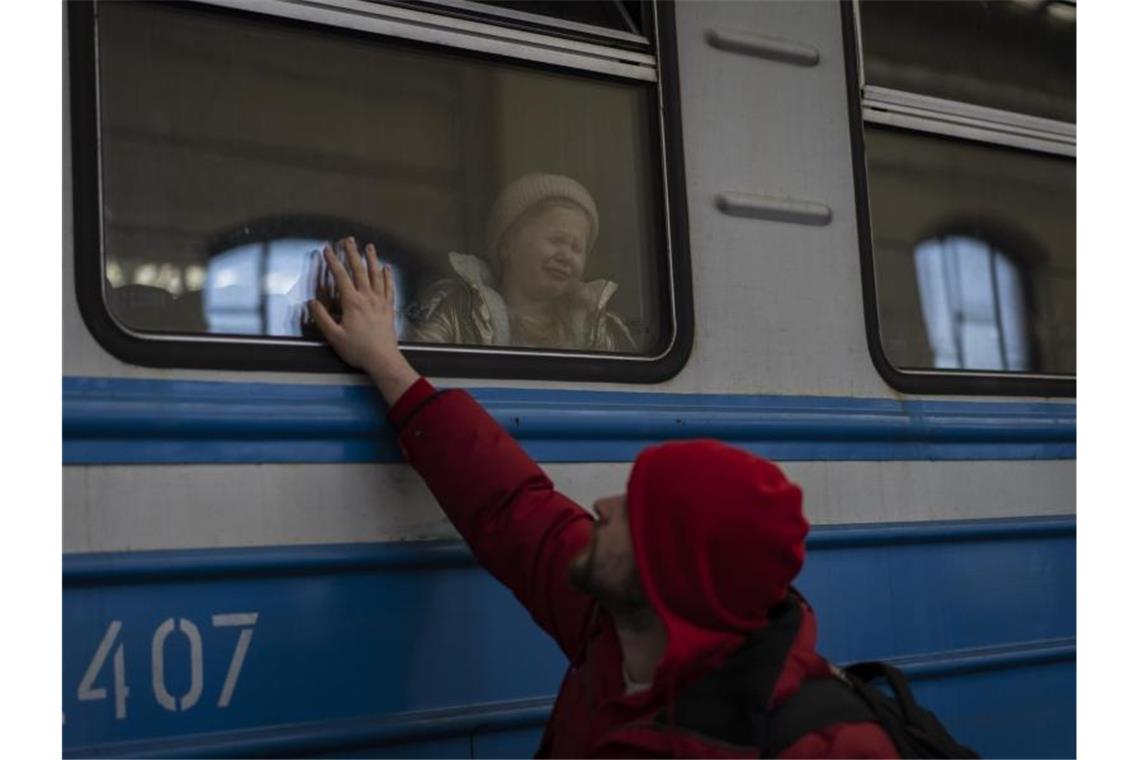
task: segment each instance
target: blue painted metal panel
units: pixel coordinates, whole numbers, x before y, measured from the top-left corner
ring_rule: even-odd
[[[509,731],[486,731],[478,733],[473,737],[473,757],[482,758],[511,758],[534,757],[542,738],[543,732],[543,727],[521,728]]]
[[[985,757],[1000,758],[1076,758],[1076,672],[1074,651],[1071,658],[1017,667],[971,671],[935,679],[919,679],[914,682],[914,692],[919,701],[937,714],[944,723]]]
[[[280,576],[232,577],[203,582],[189,577],[176,582],[64,587],[65,744],[75,746],[269,725],[290,724],[451,707],[497,699],[519,699],[547,693],[558,682],[564,662],[551,641],[530,631],[533,627],[511,595],[475,567],[417,572],[385,571],[290,575],[287,567]],[[186,710],[170,711],[159,704],[153,685],[152,638],[167,618],[191,620],[201,634],[203,692],[199,702]],[[107,659],[98,679],[108,698],[92,701],[78,700],[78,686],[110,624],[120,620],[128,695],[124,719],[116,719],[112,660]],[[228,707],[219,707],[223,684],[238,640],[239,629],[212,627],[213,615],[257,612],[250,647]],[[167,691],[181,696],[191,688],[191,651],[185,635],[171,634],[165,648]],[[392,726],[391,738],[399,738],[407,725]],[[504,663],[526,663],[526,668],[504,667]]]
[[[798,585],[811,601],[826,605],[826,619],[821,625],[820,644],[830,657],[842,661],[883,658],[1076,636],[1074,608],[1076,571],[1075,544],[1071,535],[1011,535],[1005,540],[973,540],[963,543],[944,541],[890,545],[885,551],[842,546],[827,551],[810,551]]]
[[[472,564],[463,547],[438,542],[424,545],[311,547],[64,557],[64,746],[68,755],[162,756],[307,755],[351,756],[465,754],[501,756],[530,753],[566,663],[507,591]],[[962,738],[990,756],[1072,756],[1075,752],[1075,521],[1072,517],[922,525],[858,526],[816,529],[809,540],[809,559],[799,584],[819,612],[821,651],[837,661],[868,657],[896,658],[919,682],[920,692]],[[154,634],[166,619],[191,621],[201,637],[201,695],[182,711],[177,699],[193,689],[193,659],[189,638],[175,627],[162,648],[163,674],[155,677]],[[215,614],[256,612],[259,616],[228,707],[218,706],[241,628],[214,626]],[[81,682],[113,620],[122,626],[86,692],[95,699],[79,700]],[[121,642],[125,717],[116,719],[115,651]],[[176,699],[170,711],[157,700],[155,680]]]
[[[474,388],[472,392],[536,460],[550,462],[631,461],[644,446],[670,438],[717,437],[777,460],[872,460],[1069,459],[1075,457],[1075,405],[1068,403],[997,403],[818,397],[719,395]],[[368,387],[137,380],[66,377],[63,382],[64,464],[212,462],[401,462],[379,395]]]
[[[310,757],[333,758],[392,758],[396,760],[407,758],[462,758],[475,757],[472,750],[472,739],[467,736],[438,740],[429,740],[391,745],[357,747],[341,751],[324,752]],[[499,755],[481,755],[485,757],[496,757]]]

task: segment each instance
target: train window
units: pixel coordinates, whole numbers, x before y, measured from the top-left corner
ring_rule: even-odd
[[[652,379],[676,364],[684,344],[686,288],[671,240],[660,104],[662,88],[655,54],[614,49],[565,39],[558,54],[538,43],[526,61],[510,57],[526,44],[501,45],[515,33],[489,22],[451,21],[398,5],[376,7],[383,34],[341,28],[332,10],[325,25],[203,4],[96,3],[89,22],[96,47],[101,303],[134,344],[153,343],[142,363],[167,363],[153,354],[181,336],[194,337],[178,355],[201,366],[227,366],[225,345],[244,344],[243,365],[287,351],[295,369],[331,369],[304,303],[329,291],[319,249],[346,236],[373,243],[398,274],[401,341],[426,371],[449,374]],[[632,36],[644,19],[619,2],[609,12]],[[526,4],[494,3],[518,14]],[[455,24],[454,40],[435,29]],[[265,2],[248,7],[271,12],[277,6]]]
[[[1076,2],[1061,0],[954,0],[950,2],[923,0],[863,0],[859,6],[865,81],[869,85],[1069,122],[1076,119]]]
[[[1012,393],[1051,395],[1075,393],[1076,352],[1075,127],[1075,11],[1070,3],[1053,2],[862,2],[845,10],[853,141],[869,343],[877,367],[891,384],[904,391]]]
[[[944,138],[869,127],[866,131],[867,171],[880,329],[886,357],[899,369],[953,368],[1071,374],[1075,372],[1075,167],[1072,161]],[[946,336],[955,336],[959,341],[951,351]]]

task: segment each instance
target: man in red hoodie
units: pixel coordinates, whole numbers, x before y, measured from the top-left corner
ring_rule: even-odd
[[[816,624],[810,607],[789,585],[802,566],[808,524],[802,514],[800,490],[772,463],[715,441],[674,442],[648,448],[635,461],[625,494],[599,499],[596,518],[557,491],[544,473],[468,393],[457,390],[439,392],[410,366],[399,351],[394,321],[394,288],[389,268],[381,265],[371,244],[362,260],[353,239],[343,240],[351,275],[328,248],[323,253],[341,294],[339,323],[317,301],[310,302],[315,320],[331,345],[347,363],[367,371],[388,403],[404,456],[423,478],[482,566],[511,589],[541,627],[556,640],[570,662],[539,750],[538,756],[745,757],[898,757],[892,741],[869,716],[849,716],[802,735],[780,738],[779,721],[772,720],[809,679],[836,679],[830,665],[815,652]]]

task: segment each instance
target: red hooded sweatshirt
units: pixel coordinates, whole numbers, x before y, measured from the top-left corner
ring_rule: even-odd
[[[745,636],[765,627],[767,611],[788,594],[789,584],[802,565],[807,524],[802,515],[800,491],[772,463],[714,441],[688,441],[651,447],[638,456],[629,478],[627,501],[635,558],[647,596],[666,627],[669,641],[649,689],[627,695],[619,640],[611,617],[589,596],[569,583],[568,564],[589,543],[593,517],[555,489],[544,473],[470,395],[462,391],[438,392],[422,378],[388,412],[406,459],[418,471],[481,565],[507,586],[568,657],[569,664],[537,755],[561,757],[758,757],[757,746],[712,738],[677,724],[673,715],[676,694],[723,663],[744,642]],[[779,757],[898,757],[894,745],[876,723],[846,723],[803,736],[784,750]],[[829,664],[815,652],[816,626],[810,607],[796,596],[803,616],[768,703],[771,710],[795,693],[804,679],[829,677]]]

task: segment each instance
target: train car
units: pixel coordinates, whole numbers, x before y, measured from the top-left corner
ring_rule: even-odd
[[[347,235],[375,243],[396,274],[406,355],[439,386],[468,388],[570,497],[583,505],[623,489],[635,454],[654,441],[715,437],[774,460],[802,487],[812,529],[799,586],[820,615],[820,652],[837,663],[882,658],[898,665],[954,734],[987,757],[1066,757],[1075,755],[1075,279],[1075,3],[1040,0],[997,2],[372,2],[364,0],[205,0],[198,2],[73,2],[66,5],[63,294],[63,745],[65,756],[520,756],[534,754],[566,661],[511,595],[478,566],[397,446],[378,392],[323,344],[309,323],[305,299],[328,291],[312,252]],[[498,196],[518,178],[539,176],[582,189],[593,205],[592,242],[574,291],[625,333],[607,345],[520,323],[510,297],[495,302]],[[479,331],[424,339],[440,293],[453,294]]]

